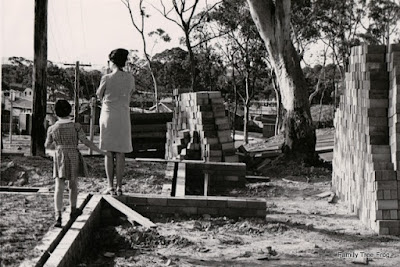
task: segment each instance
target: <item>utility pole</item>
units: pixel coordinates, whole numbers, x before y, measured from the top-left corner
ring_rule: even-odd
[[[79,60],[78,62],[77,60],[75,64],[64,63],[64,65],[69,66],[75,66],[75,71],[74,96],[74,121],[77,122],[79,113],[79,87],[80,89],[79,76],[80,72],[79,71],[80,66],[91,66],[91,64],[80,64]]]
[[[33,100],[32,126],[31,139],[31,154],[34,156],[45,156],[45,150],[44,145],[46,136],[46,132],[44,124],[46,115],[47,93],[47,72],[46,74],[47,66],[47,14],[48,0],[35,0],[34,34],[34,61],[32,78]]]

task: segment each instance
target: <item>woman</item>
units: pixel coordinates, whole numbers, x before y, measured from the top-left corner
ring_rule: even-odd
[[[109,61],[111,73],[104,75],[101,80],[100,85],[96,93],[98,97],[102,100],[102,105],[100,119],[100,148],[110,153],[105,156],[105,167],[108,180],[108,187],[103,193],[122,195],[122,180],[125,162],[125,153],[132,152],[130,112],[129,106],[131,95],[135,89],[135,81],[133,75],[123,71],[129,52],[124,49],[115,49],[109,55]],[[113,184],[114,176],[114,162],[115,160],[116,188],[116,192]]]

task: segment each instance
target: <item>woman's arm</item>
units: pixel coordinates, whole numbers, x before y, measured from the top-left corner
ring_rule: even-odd
[[[100,84],[96,92],[97,97],[101,100],[103,98],[106,87],[106,77],[104,74],[101,79]]]

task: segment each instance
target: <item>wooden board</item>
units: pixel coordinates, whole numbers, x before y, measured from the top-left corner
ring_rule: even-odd
[[[150,228],[155,228],[158,226],[152,222],[147,218],[138,213],[127,206],[126,205],[115,198],[111,196],[103,196],[103,199],[108,202],[111,206],[118,210],[127,216],[129,220],[135,221],[145,227]]]

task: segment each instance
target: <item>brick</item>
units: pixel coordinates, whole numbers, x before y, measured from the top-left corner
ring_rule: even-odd
[[[174,210],[175,212],[176,213],[190,215],[194,215],[198,213],[198,208],[196,207],[168,207]]]
[[[378,234],[381,235],[389,235],[389,228],[385,227],[380,227],[379,230]]]
[[[264,209],[265,211],[266,207],[266,202],[264,201],[258,201],[250,200],[246,200],[247,204],[247,207],[251,209]]]
[[[168,199],[165,197],[161,197],[159,198],[148,198],[148,200],[147,201],[149,206],[167,206],[168,204]]]
[[[400,235],[400,229],[398,226],[397,228],[395,227],[391,228],[389,228],[389,234],[392,235],[397,235],[395,236]]]
[[[148,198],[146,197],[135,197],[127,196],[126,199],[126,203],[130,204],[139,205],[147,205],[148,202],[147,201]]]
[[[389,220],[391,219],[391,215],[390,210],[382,210],[383,218],[383,220]]]
[[[398,220],[399,219],[398,214],[398,210],[390,210],[390,219],[394,220]]]
[[[384,195],[383,199],[387,200],[391,199],[391,192],[390,191],[392,190],[383,190],[383,195]]]
[[[380,210],[397,209],[398,209],[398,201],[396,200],[377,200],[376,203],[376,208]]]
[[[174,206],[193,207],[206,207],[207,205],[207,199],[194,199],[180,198],[174,197],[176,198],[169,198],[167,201],[167,205],[170,206]]]
[[[229,181],[239,181],[239,177],[237,176],[226,176],[225,175],[224,180]]]
[[[375,183],[375,186],[376,190],[388,190],[393,189],[397,187],[397,181],[377,181],[373,183]]]
[[[205,214],[214,215],[218,215],[218,208],[204,207],[198,207],[198,211],[197,211],[199,215]]]
[[[377,210],[376,213],[376,220],[382,220],[383,218],[383,211],[381,210]]]
[[[227,205],[228,201],[226,200],[214,200],[210,199],[208,200],[207,201],[207,206],[210,207],[220,207],[224,208],[228,206]]]
[[[239,208],[243,208],[247,207],[247,202],[246,200],[238,199],[229,199],[228,202],[228,208],[230,207]]]
[[[392,199],[398,199],[398,190],[390,190],[391,197],[389,198]]]

